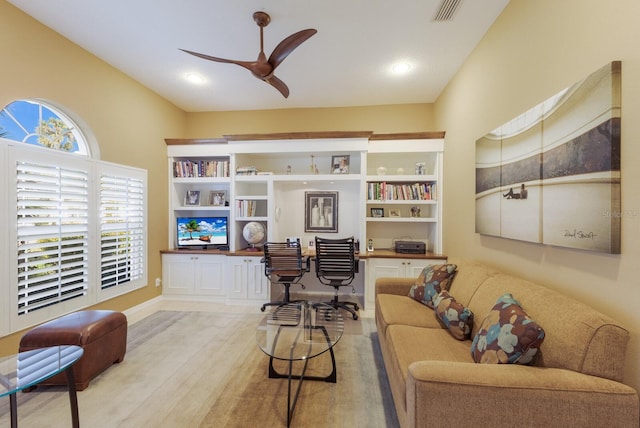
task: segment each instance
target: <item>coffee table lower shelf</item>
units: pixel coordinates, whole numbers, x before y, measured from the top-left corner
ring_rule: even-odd
[[[344,330],[344,322],[340,313],[330,305],[306,302],[295,302],[276,307],[269,313],[258,327],[257,336],[258,345],[269,357],[268,378],[288,379],[287,410],[287,427],[290,427],[293,415],[299,396],[303,381],[320,381],[332,383],[337,383],[336,361],[333,347],[339,340]],[[327,376],[306,376],[309,360],[329,351],[332,366],[331,371]],[[288,369],[286,373],[278,372],[274,366],[274,360],[288,361]],[[293,368],[294,362],[304,362],[302,369],[300,374],[293,374]],[[297,387],[293,392],[293,380],[299,380]],[[323,334],[315,333],[319,331]]]
[[[305,359],[302,371],[300,375],[296,375],[292,374],[294,360],[288,360],[288,373],[284,374],[279,372],[274,368],[273,363],[274,357],[270,356],[269,367],[269,378],[288,378],[287,419],[287,427],[290,427],[291,422],[302,384],[304,380],[315,381],[321,381],[333,383],[337,383],[337,377],[335,357],[332,346],[329,348],[332,364],[332,370],[330,374],[326,376],[306,376],[306,371],[310,358]],[[324,326],[315,326],[314,329],[321,329],[323,332],[326,339],[330,344],[330,339]],[[292,380],[299,380],[292,402]]]

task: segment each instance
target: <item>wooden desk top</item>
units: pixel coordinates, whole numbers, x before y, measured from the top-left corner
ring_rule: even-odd
[[[446,260],[448,256],[428,252],[425,254],[412,254],[398,253],[389,249],[376,249],[372,252],[361,252],[356,256],[360,259],[375,258],[421,259],[431,259]],[[234,256],[246,257],[250,256],[263,257],[263,251],[250,251],[246,250],[230,251],[224,251],[209,249],[166,249],[161,251],[161,254],[197,254]],[[313,257],[316,250],[303,248],[303,255]]]

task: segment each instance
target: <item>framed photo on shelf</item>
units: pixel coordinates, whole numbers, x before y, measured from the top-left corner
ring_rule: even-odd
[[[371,208],[371,216],[377,218],[379,218],[384,217],[384,208]]]
[[[389,212],[389,216],[392,217],[400,217],[400,210],[398,209],[390,209]]]
[[[226,198],[226,191],[222,190],[214,190],[209,192],[209,205],[214,206],[225,206]]]
[[[185,197],[185,205],[195,206],[200,205],[200,191],[196,190],[187,190]]]
[[[332,174],[349,174],[350,155],[333,155],[331,162],[331,168]]]
[[[314,191],[307,191],[305,194],[305,232],[321,232],[338,233],[338,191],[326,191],[322,192]]]

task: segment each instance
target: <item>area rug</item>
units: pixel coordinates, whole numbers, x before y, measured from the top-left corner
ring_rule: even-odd
[[[115,365],[93,380],[88,388],[78,394],[81,426],[98,427],[285,427],[287,419],[287,379],[268,379],[268,357],[256,345],[255,330],[263,314],[249,314],[218,312],[159,311],[130,326],[127,353],[123,362]],[[357,321],[345,320],[345,333],[336,346],[337,384],[309,380],[303,383],[291,426],[308,427],[398,427],[373,319],[363,317]],[[18,412],[21,426],[44,427],[70,426],[68,396],[62,387],[39,387],[32,393],[19,395]],[[310,359],[307,374],[326,375],[331,371],[329,353]],[[8,406],[0,405],[0,427],[8,418]],[[285,371],[287,366],[278,365],[278,370]]]
[[[345,334],[335,348],[337,372],[337,384],[318,381],[304,381],[292,419],[292,426],[309,427],[391,427],[398,426],[377,340],[377,333],[371,331],[372,319],[359,320],[363,324],[364,332],[360,334]],[[225,386],[225,398],[216,401],[200,426],[213,427],[287,426],[287,379],[269,379],[267,375],[269,357],[259,351],[250,353],[239,365],[241,369],[230,378]],[[327,376],[331,371],[331,361],[329,352],[308,361],[307,374],[311,376]],[[283,360],[273,364],[279,372],[286,373],[288,366]],[[294,372],[301,370],[303,362],[294,364]],[[297,380],[292,385],[297,388]]]

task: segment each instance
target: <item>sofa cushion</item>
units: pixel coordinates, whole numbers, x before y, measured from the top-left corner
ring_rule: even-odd
[[[388,353],[388,359],[384,362],[394,399],[400,403],[402,411],[406,412],[406,390],[408,371],[409,367],[412,363],[425,360],[434,361],[460,362],[473,363],[469,350],[468,343],[452,339],[448,332],[440,327],[436,329],[402,325],[390,325],[385,333],[386,339],[380,342],[387,344],[386,349],[383,353]]]
[[[439,264],[437,265],[430,265],[425,267],[416,281],[409,291],[409,296],[421,303],[431,308],[434,308],[433,299],[437,296],[440,291],[449,289],[457,268],[456,264]]]
[[[453,337],[459,340],[465,340],[470,338],[473,322],[473,314],[470,309],[457,302],[455,298],[449,294],[447,290],[442,290],[434,299],[435,312],[436,316],[450,332]]]
[[[405,295],[379,294],[376,300],[376,317],[378,326],[379,334],[383,334],[387,327],[391,325],[397,324],[428,328],[442,329],[442,326],[433,315],[433,312],[421,304]]]
[[[471,346],[471,352],[475,362],[480,363],[495,363],[530,364],[543,341],[545,335],[544,331],[535,321],[531,319],[518,302],[509,292],[500,297],[481,324],[475,336]]]

